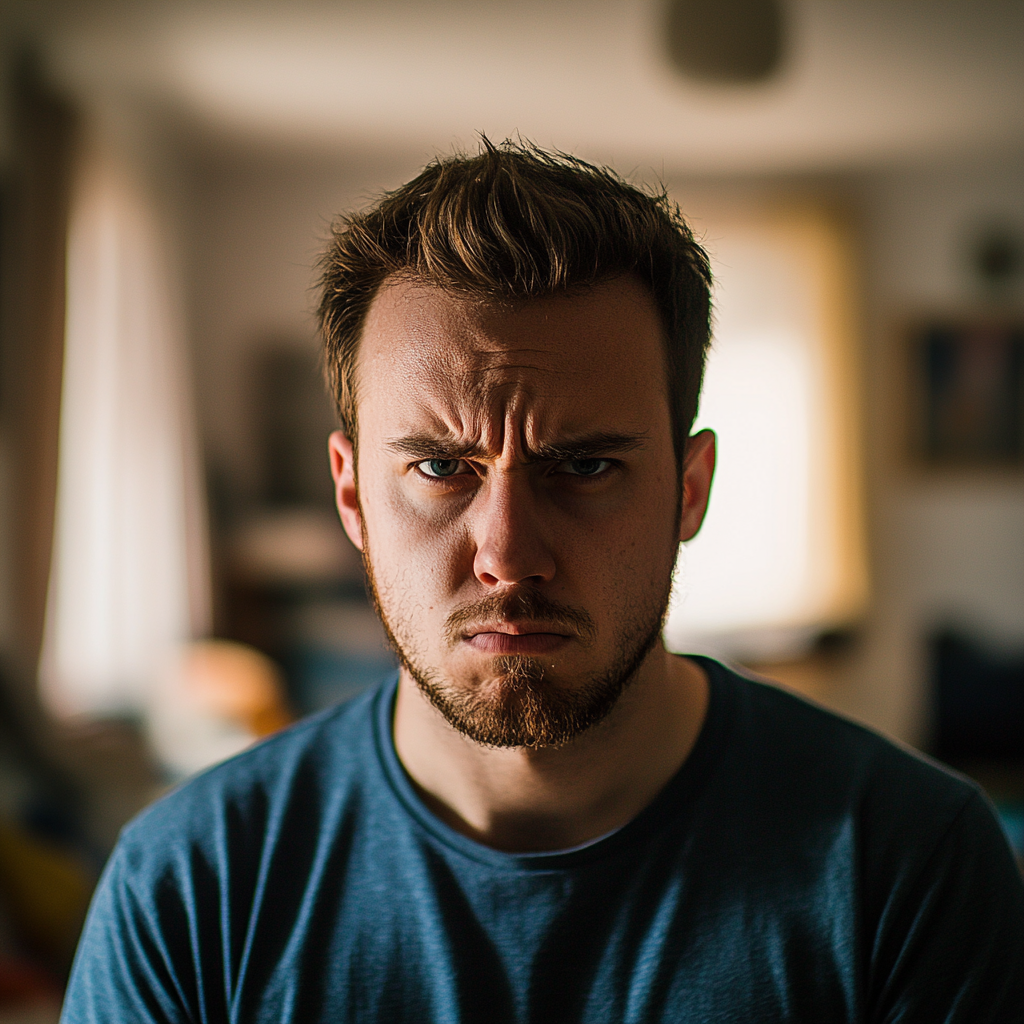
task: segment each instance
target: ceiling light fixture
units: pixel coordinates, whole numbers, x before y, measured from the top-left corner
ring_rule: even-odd
[[[771,78],[779,67],[783,52],[784,18],[779,0],[669,0],[665,25],[667,50],[672,64],[687,77],[698,81],[723,84],[754,84]]]

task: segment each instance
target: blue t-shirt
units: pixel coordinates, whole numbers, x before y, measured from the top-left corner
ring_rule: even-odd
[[[76,1022],[466,1022],[551,1024],[633,1022],[1000,1022],[1024,1021],[1024,892],[1015,862],[985,799],[971,782],[803,700],[702,659],[712,684],[708,717],[690,757],[654,801],[623,829],[577,850],[515,855],[487,848],[451,830],[422,805],[396,757],[391,732],[395,679],[354,702],[312,718],[200,776],[154,805],[126,828],[96,894],[73,970],[62,1020]]]

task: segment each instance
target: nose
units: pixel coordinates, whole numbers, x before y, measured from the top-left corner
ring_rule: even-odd
[[[555,573],[555,560],[544,529],[545,524],[526,473],[492,471],[486,484],[474,499],[474,514],[473,529],[475,543],[474,571],[476,578],[489,587],[527,583],[536,585],[550,581]]]

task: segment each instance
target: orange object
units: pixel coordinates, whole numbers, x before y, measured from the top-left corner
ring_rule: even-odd
[[[264,737],[291,723],[293,718],[285,702],[283,684],[279,670],[269,658],[254,648],[236,642],[221,640],[207,640],[190,645],[183,658],[182,679],[184,690],[205,713],[235,722],[258,737]]]

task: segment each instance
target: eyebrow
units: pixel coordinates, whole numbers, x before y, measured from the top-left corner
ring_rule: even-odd
[[[625,454],[645,447],[649,436],[644,433],[627,433],[595,432],[553,443],[545,443],[526,451],[525,462],[571,461]],[[485,459],[491,457],[478,442],[461,442],[449,437],[441,437],[425,433],[417,433],[385,441],[385,447],[396,454],[421,460],[432,459],[454,460],[463,459]]]

